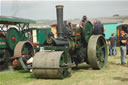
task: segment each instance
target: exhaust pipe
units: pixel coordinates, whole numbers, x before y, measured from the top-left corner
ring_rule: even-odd
[[[63,34],[63,7],[65,6],[61,5],[57,5],[56,7],[57,21],[57,30],[58,38],[56,39],[52,37],[51,37],[53,41],[54,41],[56,46],[61,46],[68,45],[68,42],[64,39]]]
[[[64,39],[63,36],[63,7],[65,6],[61,5],[57,5],[56,7],[57,21],[57,29],[58,39]]]

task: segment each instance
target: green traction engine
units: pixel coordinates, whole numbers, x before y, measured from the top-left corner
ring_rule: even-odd
[[[32,43],[29,41],[30,37],[29,27],[29,23],[34,23],[36,22],[28,19],[24,19],[12,17],[8,17],[0,16],[0,70],[7,68],[8,68],[8,65],[13,63],[16,67],[21,66],[21,65],[20,61],[24,61],[23,60],[19,58],[24,57],[28,58],[34,55],[34,52]],[[11,60],[11,63],[8,62]],[[22,64],[24,64],[23,62]]]
[[[70,76],[71,72],[71,68],[78,65],[79,64],[85,62],[90,65],[93,69],[100,69],[104,67],[107,61],[107,49],[106,42],[105,38],[101,35],[93,35],[93,25],[88,21],[83,29],[79,27],[68,29],[68,27],[64,26],[63,21],[63,7],[62,5],[58,5],[57,7],[56,5],[57,15],[57,31],[58,37],[59,38],[55,39],[52,33],[48,36],[48,38],[45,43],[44,50],[41,51],[35,54],[33,61],[33,73],[36,77],[41,78],[64,78]]]

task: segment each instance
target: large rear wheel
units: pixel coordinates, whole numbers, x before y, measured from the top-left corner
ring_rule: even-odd
[[[107,61],[108,54],[107,51],[107,47],[105,38],[101,35],[92,35],[90,39],[89,38],[88,47],[88,59],[89,63],[93,69],[100,69],[104,67]]]

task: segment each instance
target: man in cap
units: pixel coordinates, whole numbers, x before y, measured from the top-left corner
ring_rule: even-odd
[[[80,28],[84,28],[85,25],[87,21],[87,17],[85,16],[83,16],[82,20],[80,22]]]

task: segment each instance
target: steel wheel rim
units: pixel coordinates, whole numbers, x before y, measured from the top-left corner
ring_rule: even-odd
[[[108,57],[107,50],[106,42],[103,36],[99,35],[92,35],[89,41],[88,46],[88,59],[89,63],[93,69],[100,69],[104,67],[107,61],[107,55]]]

